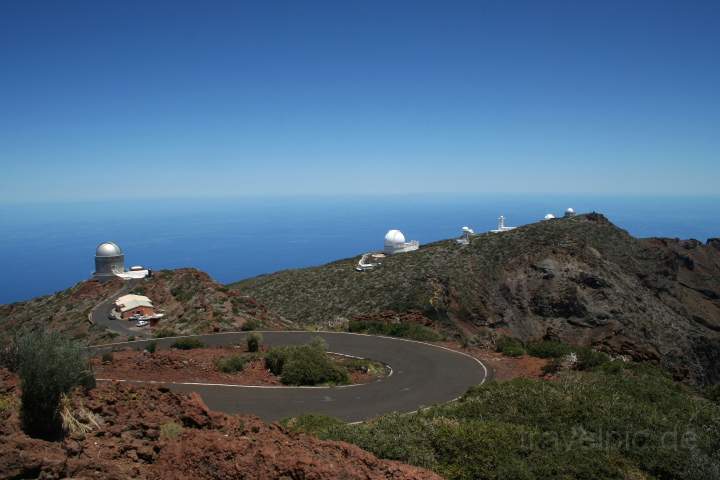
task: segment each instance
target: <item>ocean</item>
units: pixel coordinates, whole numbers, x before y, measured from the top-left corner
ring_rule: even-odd
[[[127,266],[142,265],[155,269],[193,267],[206,271],[219,282],[227,283],[278,270],[316,265],[382,248],[384,235],[391,228],[401,229],[408,240],[418,240],[422,243],[459,236],[461,227],[467,225],[479,232],[495,228],[498,215],[505,215],[507,225],[516,226],[539,221],[547,212],[560,216],[568,206],[580,213],[592,211],[603,213],[613,222],[638,237],[658,236],[699,239],[720,236],[720,197],[689,197],[529,195],[410,195],[380,197],[244,197],[221,199],[134,200],[79,203],[0,205],[0,303],[11,303],[62,290],[90,277],[94,267],[95,246],[104,241],[114,241],[124,250]]]

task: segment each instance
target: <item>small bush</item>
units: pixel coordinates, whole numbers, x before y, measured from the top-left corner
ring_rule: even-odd
[[[129,337],[128,335],[127,341],[130,342],[135,341],[136,337],[134,335],[130,335]]]
[[[562,360],[559,358],[552,358],[547,364],[543,366],[541,370],[544,375],[551,375],[557,373],[561,369],[562,365]]]
[[[175,422],[169,422],[162,425],[160,429],[160,437],[165,440],[169,440],[177,438],[183,431],[183,427]]]
[[[177,333],[172,329],[167,327],[163,327],[155,331],[154,336],[156,338],[163,338],[177,336]]]
[[[333,417],[315,414],[308,414],[297,417],[286,418],[280,421],[280,424],[292,431],[310,434],[316,434],[331,428],[344,425],[343,422]]]
[[[348,331],[356,333],[365,333],[369,334],[390,336],[413,339],[420,341],[440,341],[442,338],[438,333],[431,329],[422,325],[414,323],[388,323],[377,321],[370,321],[350,320],[348,327]]]
[[[182,338],[175,341],[170,347],[173,348],[183,350],[189,350],[193,349],[202,348],[205,346],[203,342],[196,338]]]
[[[576,367],[579,370],[589,370],[610,362],[610,359],[608,355],[602,352],[595,351],[589,348],[581,348],[575,349],[578,359]]]
[[[259,327],[259,323],[257,320],[253,319],[249,319],[241,326],[241,330],[244,331],[248,331],[257,330]]]
[[[218,370],[224,373],[232,373],[239,372],[243,370],[246,364],[253,360],[256,356],[246,355],[235,355],[233,356],[220,358],[215,361],[215,365]]]
[[[19,365],[18,343],[16,337],[5,339],[0,339],[0,363],[0,367],[4,367],[12,372],[17,372]]]
[[[29,435],[47,439],[54,439],[62,435],[62,424],[59,412],[61,396],[68,393],[74,388],[80,386],[87,388],[94,388],[95,382],[87,350],[81,345],[56,332],[27,332],[18,338],[18,370],[21,381],[21,411],[24,430]]]
[[[543,340],[538,342],[532,342],[527,345],[526,350],[529,355],[541,358],[559,358],[567,355],[573,351],[573,348],[569,345],[557,341],[547,340]]]
[[[522,356],[525,352],[522,342],[516,339],[509,337],[500,337],[496,342],[496,350],[501,353],[507,356],[516,357]]]
[[[154,354],[157,348],[157,343],[156,341],[152,341],[146,344],[145,350],[152,354]]]
[[[259,352],[262,341],[262,336],[258,333],[252,333],[247,336],[247,350],[250,352]]]
[[[325,383],[343,384],[349,381],[347,370],[334,364],[327,355],[322,342],[315,342],[307,345],[277,347],[270,349],[265,356],[266,367],[275,375],[280,375],[282,383],[290,385],[313,385]]]
[[[109,351],[108,352],[104,352],[101,357],[102,364],[103,363],[112,363],[114,358],[113,353],[114,352]]]
[[[704,391],[704,395],[710,400],[720,405],[720,385],[713,385],[715,386],[706,387]]]
[[[16,397],[12,394],[8,394],[4,395],[0,395],[0,416],[6,412],[12,411],[18,409],[18,402]]]

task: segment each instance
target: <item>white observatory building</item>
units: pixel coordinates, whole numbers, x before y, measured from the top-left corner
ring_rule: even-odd
[[[556,218],[554,214],[550,213],[548,213],[544,216],[544,220],[551,220]]]
[[[95,271],[92,278],[99,280],[104,280],[114,278],[121,278],[126,280],[144,278],[150,274],[150,271],[140,266],[134,266],[128,271],[125,270],[124,261],[124,254],[118,245],[113,242],[103,242],[96,248],[95,261]]]
[[[489,231],[492,233],[499,233],[514,230],[516,227],[505,226],[505,218],[502,214],[498,219],[498,225],[496,229]]]
[[[389,230],[385,236],[384,243],[384,253],[388,255],[393,255],[398,253],[402,253],[417,250],[419,249],[419,243],[416,239],[409,242],[406,241],[405,237],[401,231],[394,229],[393,230]]]
[[[565,217],[574,217],[576,214],[575,210],[572,208],[567,208],[567,209],[564,214]]]

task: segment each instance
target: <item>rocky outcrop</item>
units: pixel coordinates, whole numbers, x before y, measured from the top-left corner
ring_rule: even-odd
[[[267,425],[255,417],[226,415],[210,411],[197,395],[178,395],[161,388],[137,387],[105,383],[86,395],[77,393],[73,399],[74,407],[91,411],[100,426],[84,433],[76,432],[59,442],[50,442],[29,438],[21,431],[13,378],[0,369],[0,397],[3,401],[0,411],[0,478],[180,479],[255,478],[322,479],[416,479],[439,480],[432,472],[390,461],[381,460],[357,447],[340,442],[324,441],[302,434],[290,433],[278,424]]]
[[[679,378],[699,383],[720,383],[720,240],[712,239],[705,244],[695,240],[661,239],[636,239],[595,213],[537,223],[499,234],[477,235],[467,247],[450,240],[427,245],[416,252],[389,257],[374,271],[354,272],[354,258],[315,268],[285,271],[240,282],[233,287],[255,298],[290,320],[318,325],[391,310],[397,313],[415,311],[432,320],[437,328],[490,343],[499,334],[511,335],[525,341],[552,338],[662,364]]]

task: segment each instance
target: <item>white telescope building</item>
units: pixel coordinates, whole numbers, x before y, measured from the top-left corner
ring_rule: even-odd
[[[402,253],[417,250],[419,249],[419,242],[415,240],[408,242],[406,241],[405,237],[401,231],[394,229],[387,232],[384,241],[384,253],[388,255],[393,255],[398,253]]]
[[[103,242],[96,248],[95,261],[95,271],[93,274],[93,279],[102,280],[114,278],[121,278],[126,280],[144,278],[150,274],[149,270],[139,266],[132,267],[130,271],[125,271],[124,260],[124,254],[118,245],[113,242]]]
[[[505,218],[502,214],[498,219],[498,224],[497,229],[496,229],[489,231],[493,233],[499,233],[514,230],[516,227],[505,226]]]

